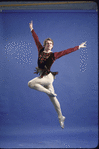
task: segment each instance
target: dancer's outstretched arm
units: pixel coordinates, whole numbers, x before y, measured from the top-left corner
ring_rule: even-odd
[[[42,44],[41,44],[37,35],[34,30],[33,26],[33,22],[32,20],[30,24],[29,22],[30,31],[31,29],[32,35],[33,37],[38,50],[38,52],[43,48]]]
[[[55,60],[65,55],[75,51],[81,48],[85,48],[86,46],[86,42],[84,42],[78,46],[76,46],[73,48],[69,48],[69,49],[58,52],[55,52],[54,54]]]

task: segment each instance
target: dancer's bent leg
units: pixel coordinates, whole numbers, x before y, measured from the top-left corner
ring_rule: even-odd
[[[65,118],[62,114],[59,101],[58,100],[55,96],[57,95],[54,93],[54,89],[52,84],[54,80],[53,75],[50,73],[49,75],[45,76],[42,78],[37,77],[28,82],[28,86],[33,89],[46,93],[49,97],[54,106],[56,111],[58,115],[59,121],[62,128],[64,128],[64,122]]]
[[[33,89],[43,92],[53,97],[54,96],[56,96],[56,94],[51,92],[52,91],[48,89],[43,86],[48,85],[53,82],[53,77],[51,73],[49,75],[45,76],[42,77],[44,78],[37,77],[28,82],[28,86]]]

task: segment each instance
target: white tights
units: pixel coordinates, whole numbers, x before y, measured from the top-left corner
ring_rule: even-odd
[[[51,73],[47,74],[49,75],[43,76],[43,78],[37,77],[33,79],[28,82],[28,86],[33,89],[46,93],[49,97],[54,106],[56,111],[58,115],[58,118],[61,118],[62,116],[61,107],[60,109],[60,104],[57,98],[55,97],[50,96],[50,90],[51,88],[52,92],[54,92],[53,81],[54,81],[54,77]]]

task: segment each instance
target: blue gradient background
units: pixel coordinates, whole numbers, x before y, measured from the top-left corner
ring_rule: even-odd
[[[0,14],[0,74],[0,126],[1,130],[0,135],[0,147],[3,148],[15,147],[20,148],[48,148],[46,147],[55,148],[92,148],[98,146],[98,15],[96,11],[78,11],[61,11],[57,10],[53,11],[46,11],[36,10],[34,11],[5,11]],[[54,45],[53,52],[64,50],[78,45],[87,40],[87,58],[84,62],[87,64],[86,68],[84,72],[80,71],[81,55],[81,50],[72,53],[62,57],[60,59],[56,60],[52,67],[51,71],[58,71],[59,73],[56,77],[54,83],[55,91],[58,95],[57,97],[61,105],[62,111],[66,117],[65,124],[65,128],[62,130],[59,124],[56,112],[52,104],[46,94],[30,89],[27,84],[29,80],[35,77],[34,70],[37,65],[37,58],[38,54],[36,46],[33,40],[32,35],[29,28],[29,24],[32,19],[34,23],[34,29],[38,36],[41,43],[43,44],[44,39],[51,37],[54,41]],[[11,56],[10,50],[14,52],[16,45],[12,50],[10,46],[8,50],[6,47],[10,44],[15,42],[19,46],[20,42],[27,44],[31,42],[31,46],[30,50],[32,53],[31,63],[22,62],[21,58],[19,58],[20,62],[15,58],[18,53],[16,53]],[[19,48],[18,51],[20,53],[22,52]],[[25,58],[27,52],[25,49]]]

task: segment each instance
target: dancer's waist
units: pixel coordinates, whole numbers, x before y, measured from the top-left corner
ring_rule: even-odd
[[[52,73],[54,76],[58,74],[58,72],[53,72],[46,68],[44,69],[42,69],[38,67],[36,67],[36,69],[34,73],[39,74],[41,78],[44,76],[50,74],[48,73]]]

